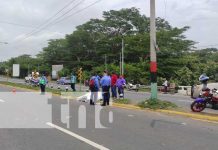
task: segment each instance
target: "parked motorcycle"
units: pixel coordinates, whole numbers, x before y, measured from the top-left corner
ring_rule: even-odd
[[[204,110],[206,108],[207,104],[208,104],[212,105],[212,109],[215,109],[218,105],[218,97],[214,95],[218,95],[218,91],[217,89],[213,89],[211,92],[211,90],[207,88],[207,89],[202,92],[200,96],[201,97],[196,98],[194,102],[191,105],[191,110],[194,112],[200,112]]]
[[[33,78],[30,80],[30,84],[33,86],[39,86],[39,79],[37,78]]]
[[[138,92],[140,86],[141,85],[137,84],[128,83],[127,85],[127,89],[130,90],[136,90],[134,91]]]

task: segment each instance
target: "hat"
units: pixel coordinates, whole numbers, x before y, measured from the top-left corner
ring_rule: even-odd
[[[199,81],[202,81],[200,82],[204,81],[209,80],[209,77],[204,74],[203,74],[199,77]]]

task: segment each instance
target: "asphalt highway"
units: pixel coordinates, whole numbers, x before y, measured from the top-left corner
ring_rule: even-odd
[[[0,120],[0,150],[62,150],[85,150],[100,149],[105,150],[109,149],[114,150],[197,150],[213,150],[217,149],[218,145],[217,141],[218,137],[218,124],[210,123],[177,116],[169,116],[161,113],[130,110],[123,109],[110,106],[105,107],[95,106],[91,106],[87,103],[81,102],[74,100],[61,99],[60,97],[52,96],[49,94],[42,95],[37,92],[27,92],[19,90],[13,92],[12,88],[4,87],[0,86],[0,92]]]

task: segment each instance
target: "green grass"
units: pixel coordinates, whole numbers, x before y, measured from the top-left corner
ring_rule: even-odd
[[[114,103],[123,104],[130,104],[130,100],[128,99],[124,99],[126,98],[122,99],[117,99],[113,101]]]
[[[139,88],[139,92],[150,92],[152,90],[149,88]]]
[[[175,104],[171,102],[167,101],[163,101],[156,99],[158,100],[152,100],[148,99],[150,100],[146,100],[144,101],[139,103],[138,106],[142,108],[147,108],[156,110],[157,109],[174,109],[179,107]]]
[[[5,85],[9,85],[10,86],[22,88],[34,90],[40,90],[40,87],[38,86],[33,86],[19,83],[15,83],[3,81],[0,81],[0,84]],[[46,92],[51,92],[51,93],[60,95],[61,94],[61,90],[54,89],[48,88],[46,88]]]

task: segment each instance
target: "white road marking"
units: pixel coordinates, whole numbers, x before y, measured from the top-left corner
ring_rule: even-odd
[[[186,126],[188,124],[184,122],[180,124]]]
[[[176,100],[174,101],[183,102],[192,103],[194,101],[186,100]]]
[[[0,102],[6,102],[4,100],[0,99]]]
[[[46,124],[51,127],[58,129],[58,130],[63,132],[75,138],[88,144],[100,150],[111,150],[107,148],[94,142],[79,135],[63,128],[49,122],[46,123]]]

